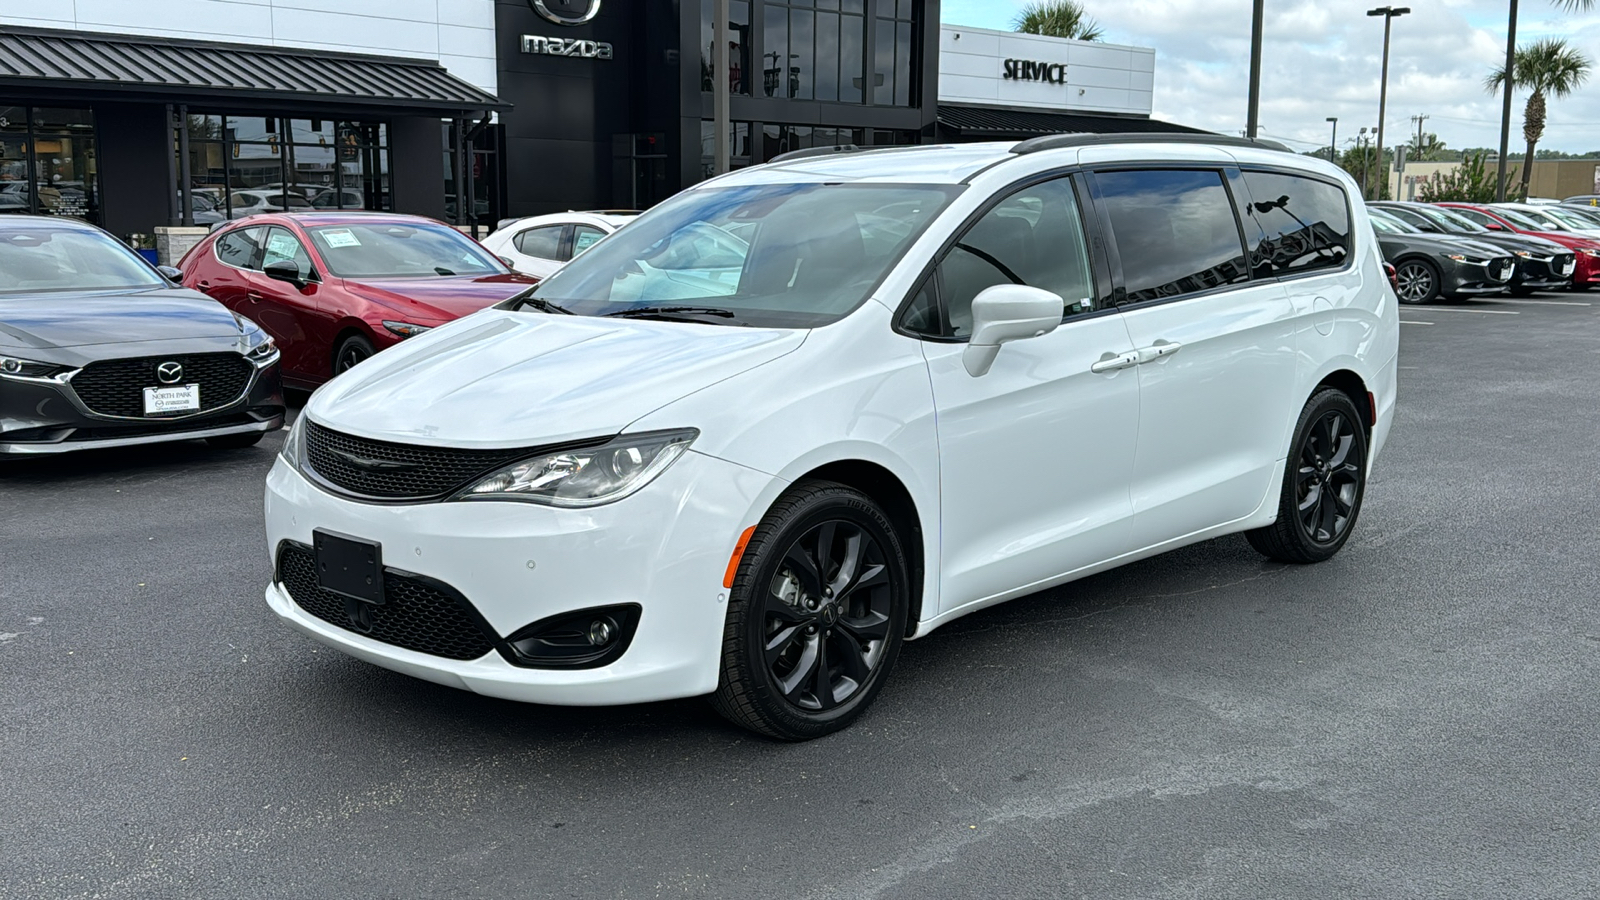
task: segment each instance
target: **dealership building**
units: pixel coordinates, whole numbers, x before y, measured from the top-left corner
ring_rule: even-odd
[[[101,0],[55,5],[0,0],[0,211],[78,215],[125,237],[175,225],[204,225],[267,208],[384,209],[432,216],[463,224],[564,209],[647,207],[713,173],[713,0],[170,0],[154,4]],[[732,165],[753,165],[790,150],[837,144],[888,146],[946,141],[1007,140],[1065,131],[1192,130],[1151,120],[1153,50],[939,25],[939,0],[732,0],[728,38]]]

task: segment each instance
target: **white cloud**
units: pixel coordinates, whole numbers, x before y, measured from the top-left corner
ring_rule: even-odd
[[[1361,127],[1377,124],[1384,19],[1365,15],[1371,0],[1274,0],[1267,7],[1264,37],[1261,120],[1265,134],[1305,150],[1328,141],[1328,116],[1338,116],[1341,145]],[[1501,102],[1483,89],[1484,77],[1505,58],[1506,0],[1417,0],[1411,14],[1394,19],[1385,142],[1392,145],[1416,130],[1410,116],[1428,114],[1425,127],[1454,148],[1497,145]],[[1224,133],[1239,133],[1245,126],[1249,62],[1250,0],[1085,0],[1090,15],[1103,26],[1108,41],[1156,48],[1155,116]],[[1600,71],[1599,67],[1588,83],[1570,98],[1551,102],[1549,123],[1540,146],[1570,152],[1600,150]],[[1544,0],[1523,0],[1518,26],[1519,42],[1555,36],[1588,53],[1600,68],[1600,11],[1577,16],[1564,14]],[[948,23],[1007,30],[1024,0],[942,0],[942,19]],[[1520,153],[1523,95],[1515,97],[1511,142],[1513,153]]]

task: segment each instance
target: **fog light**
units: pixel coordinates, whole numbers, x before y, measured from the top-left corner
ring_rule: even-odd
[[[622,656],[629,646],[640,617],[641,607],[636,604],[620,604],[563,613],[537,621],[520,629],[504,640],[501,652],[512,664],[532,668],[590,668],[609,664]]]

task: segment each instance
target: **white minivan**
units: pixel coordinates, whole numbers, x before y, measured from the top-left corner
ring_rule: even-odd
[[[659,205],[524,295],[406,341],[323,386],[298,418],[267,481],[266,526],[275,575],[265,599],[284,621],[342,652],[416,677],[497,697],[551,704],[621,704],[706,694],[733,721],[779,739],[813,738],[849,724],[881,689],[903,642],[984,607],[1208,538],[1240,531],[1266,556],[1302,564],[1331,558],[1355,528],[1371,467],[1390,429],[1396,399],[1397,303],[1355,183],[1332,164],[1236,139],[1208,136],[1063,135],[1005,144],[801,152],[706,182]]]

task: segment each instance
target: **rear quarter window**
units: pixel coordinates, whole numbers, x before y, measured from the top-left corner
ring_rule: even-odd
[[[1245,171],[1243,177],[1248,193],[1246,214],[1260,229],[1245,229],[1255,243],[1250,252],[1252,266],[1258,276],[1288,275],[1343,266],[1351,252],[1351,217],[1348,198],[1340,187],[1317,179],[1280,173]]]

